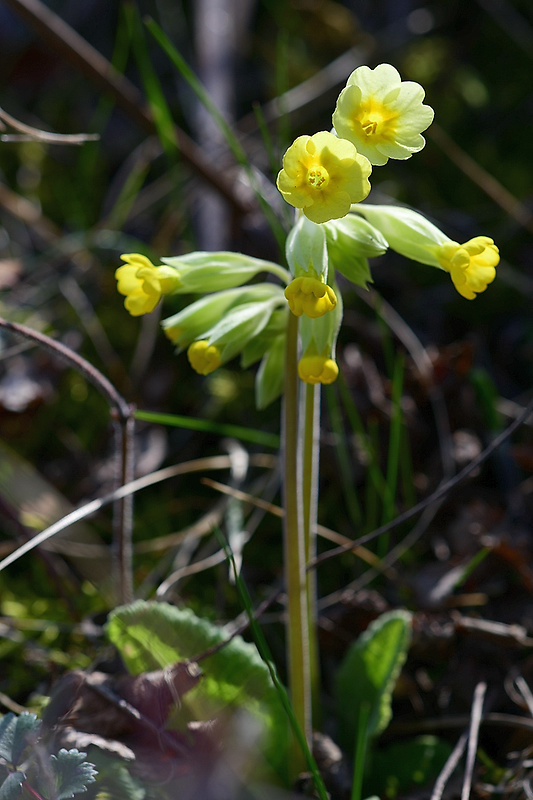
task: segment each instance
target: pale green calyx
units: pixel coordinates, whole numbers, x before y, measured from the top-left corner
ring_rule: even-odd
[[[265,272],[275,275],[284,283],[288,283],[290,279],[288,272],[276,263],[229,251],[210,252],[206,251],[198,251],[176,257],[161,258],[162,263],[179,270],[180,282],[179,293],[200,293],[213,292],[240,286],[259,274]]]
[[[179,347],[186,347],[193,341],[200,338],[219,321],[231,306],[247,302],[269,300],[279,294],[279,288],[274,284],[261,283],[250,286],[245,286],[221,291],[206,295],[193,302],[177,313],[163,320],[161,324],[165,333],[170,340]]]
[[[288,235],[286,243],[286,256],[289,267],[293,276],[298,277],[310,274],[325,283],[328,277],[328,255],[326,245],[325,224],[316,224],[300,214],[295,224]]]
[[[331,265],[353,283],[365,288],[372,279],[367,259],[381,255],[388,249],[388,244],[381,232],[360,216],[351,213],[342,219],[329,221],[323,225],[326,232],[328,254]]]
[[[391,249],[406,257],[419,262],[443,269],[436,252],[436,247],[453,241],[436,226],[419,213],[409,208],[384,205],[359,204],[352,210],[361,215],[384,236]]]
[[[243,351],[247,344],[261,333],[268,324],[273,312],[279,307],[285,307],[285,299],[281,287],[272,285],[270,299],[263,299],[252,302],[237,303],[227,309],[222,317],[209,329],[204,331],[200,336],[206,353],[215,352],[207,348],[216,348],[218,361],[217,366],[230,360]],[[192,343],[189,348],[189,354],[198,350],[197,343]],[[193,367],[198,370],[196,364],[191,361]]]

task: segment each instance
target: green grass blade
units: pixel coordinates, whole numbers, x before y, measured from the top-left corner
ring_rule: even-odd
[[[168,426],[200,431],[221,436],[227,436],[259,445],[279,449],[280,445],[280,438],[277,434],[273,434],[258,430],[243,427],[231,424],[213,422],[192,417],[139,410],[134,413],[135,419]]]
[[[357,529],[361,525],[362,513],[353,481],[353,473],[348,444],[349,440],[345,433],[339,399],[334,386],[328,386],[325,392],[331,427],[335,437],[335,450],[340,473],[341,482],[345,500],[352,525]]]
[[[403,387],[404,365],[404,359],[402,355],[398,355],[395,359],[392,381],[391,400],[391,415],[389,437],[389,443],[386,476],[388,491],[385,498],[382,523],[384,524],[392,519],[395,513],[395,499],[398,480],[403,422],[403,414],[401,406],[401,400]]]
[[[202,84],[185,60],[154,20],[149,18],[145,24],[158,43],[217,124],[236,160],[245,171],[258,201],[282,252],[284,252],[285,233],[280,223],[269,204],[264,198],[254,172],[238,139]]]
[[[132,50],[134,54],[160,141],[167,155],[174,160],[178,149],[178,144],[173,119],[160,83],[150,59],[138,11],[133,4],[125,4],[124,9],[125,17],[131,41]]]
[[[297,722],[286,690],[279,677],[267,643],[260,626],[255,617],[251,599],[245,584],[237,569],[231,549],[225,539],[218,532],[217,537],[225,552],[235,578],[236,585],[242,605],[248,617],[251,632],[260,655],[269,670],[271,677],[299,745],[303,752],[309,769],[312,775],[319,800],[328,800],[329,796],[327,792],[315,760],[306,741],[304,734]]]

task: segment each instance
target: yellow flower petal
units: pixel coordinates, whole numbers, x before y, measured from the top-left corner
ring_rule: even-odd
[[[360,155],[350,142],[340,139],[328,132],[323,131],[311,136],[299,136],[285,154],[283,160],[283,168],[278,175],[277,186],[286,201],[295,207],[302,209],[304,214],[313,222],[320,223],[345,216],[350,209],[351,204],[360,202],[367,196],[370,190],[369,176],[371,172],[371,166],[367,159]]]
[[[221,363],[221,351],[216,345],[209,345],[208,340],[202,340],[192,343],[189,347],[187,353],[188,359],[191,365],[196,372],[204,376],[209,374],[218,368]]]
[[[331,358],[314,354],[316,355],[304,355],[300,360],[298,366],[298,373],[301,380],[307,383],[315,385],[319,383],[327,385],[333,383],[336,379],[338,375],[338,367],[335,361]]]
[[[314,319],[320,317],[335,308],[337,301],[335,293],[331,287],[318,279],[310,276],[300,276],[292,281],[285,289],[285,296],[288,302],[291,312],[296,316],[302,316],[302,314]]]
[[[123,254],[121,257],[126,263],[115,271],[115,276],[118,283],[117,290],[126,297],[124,304],[126,308],[132,316],[138,316],[149,313],[155,309],[162,295],[172,292],[180,285],[179,274],[176,269],[166,266],[156,267],[147,257],[140,254]]]
[[[498,249],[491,238],[483,236],[477,236],[462,245],[454,242],[442,245],[437,249],[436,254],[442,267],[450,274],[455,287],[460,294],[467,299],[474,299],[477,293],[483,292],[495,278],[496,272],[495,268],[498,264],[500,259]]]
[[[422,102],[425,95],[423,88],[416,83],[408,81],[402,82],[398,71],[389,64],[381,64],[373,70],[365,66],[357,68],[350,76],[346,86],[339,95],[333,118],[333,124],[337,134],[353,143],[359,152],[375,165],[385,165],[389,158],[404,160],[424,148],[425,140],[420,134],[432,123],[434,111]]]

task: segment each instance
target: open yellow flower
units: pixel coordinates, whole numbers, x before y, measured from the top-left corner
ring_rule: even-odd
[[[291,312],[296,316],[301,316],[304,314],[313,319],[320,317],[335,308],[337,300],[334,290],[327,284],[314,277],[308,275],[295,278],[285,289],[285,296],[288,302]]]
[[[425,92],[419,84],[409,81],[402,82],[398,71],[390,64],[381,64],[373,70],[366,66],[359,67],[350,75],[345,88],[341,91],[333,117],[333,125],[338,135],[352,142],[360,153],[374,165],[385,165],[390,158],[405,160],[424,147],[425,141],[421,134],[432,122],[434,113],[431,107],[423,104]]]
[[[369,176],[372,168],[367,159],[359,154],[355,146],[348,141],[337,138],[334,134],[323,131],[310,136],[299,136],[285,153],[283,160],[283,169],[279,172],[276,185],[286,201],[303,212],[312,222],[319,223],[345,216],[349,212],[351,204],[360,202],[367,196],[370,190]]]
[[[304,355],[300,360],[298,364],[298,372],[300,379],[304,382],[315,385],[319,383],[326,385],[332,383],[336,380],[339,371],[336,362],[331,358],[323,355],[313,354],[308,355]]]
[[[207,340],[199,340],[190,345],[187,352],[188,359],[191,365],[196,372],[204,376],[209,374],[218,368],[221,364],[221,350],[215,345],[210,345]]]
[[[484,291],[494,279],[496,274],[495,268],[498,264],[500,259],[498,249],[491,238],[484,236],[478,236],[462,245],[452,242],[441,245],[435,252],[442,267],[450,274],[455,287],[462,296],[468,299],[474,299],[477,293]]]
[[[146,256],[135,253],[120,256],[127,263],[116,269],[115,276],[118,282],[117,289],[125,298],[124,305],[132,316],[139,316],[152,312],[163,295],[168,294],[176,290],[180,284],[179,272],[174,268],[169,266],[162,266],[156,267]]]

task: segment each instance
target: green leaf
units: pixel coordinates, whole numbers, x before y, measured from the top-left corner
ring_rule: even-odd
[[[11,758],[14,732],[16,724],[16,715],[12,713],[7,713],[0,721],[0,758],[11,764],[12,762]]]
[[[369,773],[367,789],[377,792],[382,796],[392,798],[399,794],[408,794],[416,787],[422,787],[433,781],[440,772],[450,754],[452,748],[448,743],[432,735],[424,735],[405,741],[397,742],[372,754]]]
[[[345,657],[336,675],[334,688],[340,739],[351,751],[357,730],[357,722],[363,706],[368,707],[367,737],[375,736],[385,729],[392,716],[391,702],[393,689],[407,654],[410,641],[411,613],[401,610],[395,610],[384,614],[374,621],[351,647]]]
[[[18,764],[22,755],[28,746],[32,746],[38,735],[40,727],[40,722],[35,714],[24,712],[17,718],[14,733],[11,758],[14,765]]]
[[[136,419],[163,425],[201,431],[221,436],[229,436],[243,441],[247,441],[262,446],[278,449],[280,445],[280,437],[275,434],[255,429],[247,428],[241,426],[216,422],[192,417],[139,410],[135,410],[134,415]]]
[[[17,771],[9,774],[0,788],[0,800],[12,800],[19,797],[22,791],[22,784],[25,780],[25,775],[21,772]]]
[[[17,765],[23,753],[32,742],[37,735],[40,724],[35,714],[25,712],[18,716],[11,713],[4,716],[0,722],[0,757],[10,764]]]
[[[65,800],[87,790],[87,785],[95,782],[96,771],[94,765],[84,760],[87,754],[74,749],[70,750],[61,749],[57,756],[51,754],[50,762],[56,786],[55,800]]]
[[[283,388],[285,353],[285,336],[280,334],[272,343],[263,358],[256,374],[255,385],[255,396],[257,408],[261,410],[265,408],[282,394]]]
[[[235,637],[223,648],[202,662],[203,677],[198,686],[182,698],[182,713],[195,720],[209,720],[231,707],[245,709],[263,724],[266,736],[265,757],[277,769],[286,757],[287,724],[285,714],[267,668],[254,645],[244,642],[241,637]],[[107,626],[108,637],[120,652],[130,672],[134,674],[160,669],[178,661],[193,660],[212,647],[224,641],[228,637],[221,629],[208,621],[197,617],[190,609],[181,609],[165,603],[138,601],[111,612]]]

